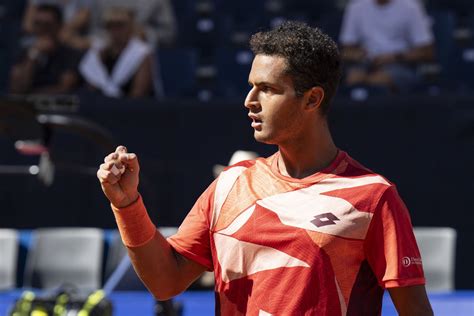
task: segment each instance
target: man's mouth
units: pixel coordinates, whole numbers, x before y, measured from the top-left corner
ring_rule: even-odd
[[[252,120],[251,127],[257,129],[261,129],[263,121],[262,123],[262,121],[258,116],[250,113],[248,116]]]

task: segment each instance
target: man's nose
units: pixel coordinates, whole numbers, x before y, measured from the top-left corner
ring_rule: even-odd
[[[259,106],[259,103],[256,91],[255,92],[255,88],[252,88],[248,93],[244,102],[244,106],[249,109],[254,108]]]

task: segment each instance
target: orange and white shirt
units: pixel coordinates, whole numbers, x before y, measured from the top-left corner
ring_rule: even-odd
[[[385,288],[425,284],[419,251],[414,237],[409,214],[394,185],[381,176],[363,167],[341,150],[329,168],[303,179],[296,179],[281,175],[277,169],[278,153],[268,158],[242,162],[228,168],[203,192],[175,235],[167,239],[178,253],[199,263],[215,273],[216,315],[376,315],[381,313],[382,296]]]

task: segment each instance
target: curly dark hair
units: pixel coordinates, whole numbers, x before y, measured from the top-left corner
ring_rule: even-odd
[[[335,94],[341,77],[341,60],[337,45],[329,36],[323,33],[320,29],[311,27],[304,23],[289,21],[272,30],[264,32],[259,32],[253,35],[250,40],[250,47],[254,54],[273,55],[284,57],[287,63],[286,73],[293,79],[296,94],[299,98],[312,87],[319,86],[323,88],[325,95],[321,107],[321,114],[326,115],[330,107],[331,101]]]

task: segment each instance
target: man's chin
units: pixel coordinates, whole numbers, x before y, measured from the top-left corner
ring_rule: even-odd
[[[255,130],[254,135],[255,140],[261,143],[263,143],[271,145],[275,144],[272,140],[272,138],[267,135],[262,134],[261,132],[256,131]]]

